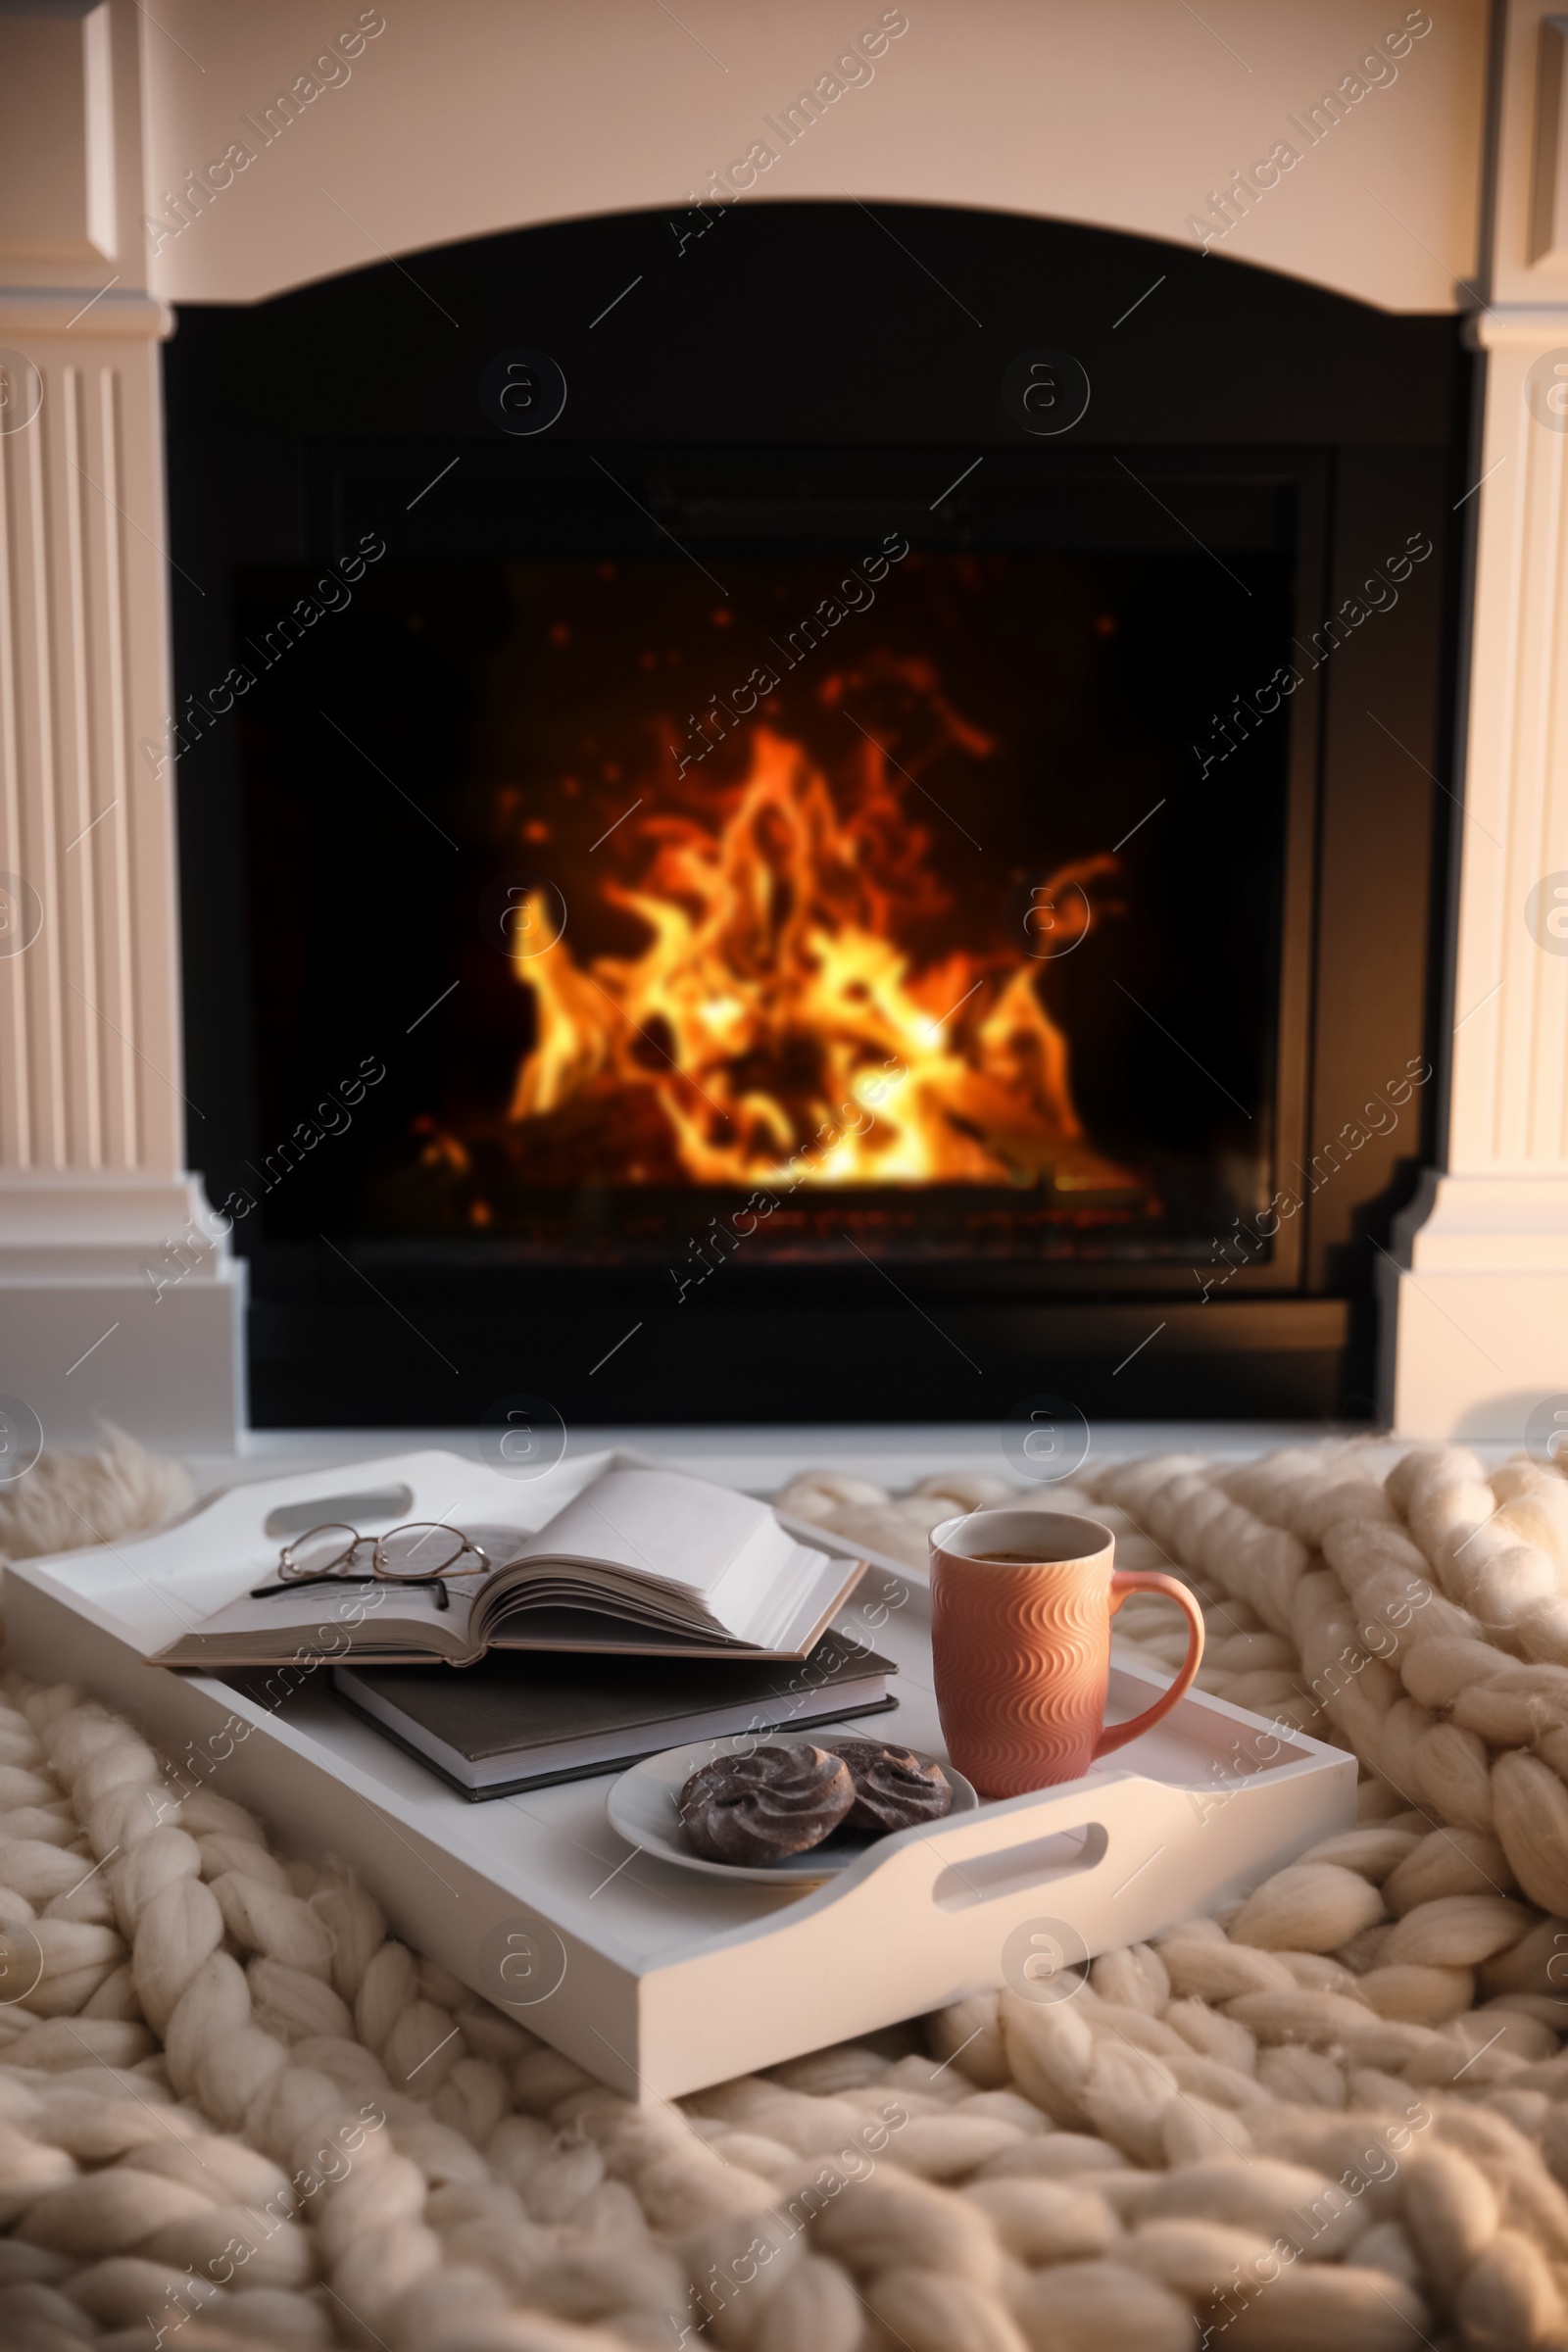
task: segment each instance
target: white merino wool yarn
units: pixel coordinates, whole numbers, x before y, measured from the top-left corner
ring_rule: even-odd
[[[727,2352],[1197,2352],[1568,2349],[1568,2058],[1558,2054],[1568,1916],[1568,1528],[1562,1481],[1524,1463],[1488,1478],[1464,1452],[1328,1443],[1237,1467],[1187,1455],[1115,1466],[1027,1498],[1109,1521],[1124,1564],[1175,1567],[1199,1592],[1209,1635],[1204,1686],[1359,1755],[1360,1824],[1278,1872],[1235,1910],[1098,1959],[1078,1995],[1051,2007],[982,1990],[946,2012],[670,2103],[624,2101],[398,1941],[347,1868],[285,1859],[254,1818],[210,1787],[172,1803],[164,1762],[132,1727],[77,1690],[0,1683],[0,1984],[36,1980],[0,2006],[0,2345],[7,2352],[589,2352],[712,2344]],[[173,1472],[116,1438],[96,1464],[45,1455],[26,1513],[0,1520],[0,1548],[62,1547],[64,1497],[93,1492],[93,1531],[108,1541],[179,1501]],[[1005,1495],[1003,1481],[938,1473],[902,1502],[866,1481],[804,1474],[780,1502],[917,1563],[933,1518]],[[1139,1596],[1117,1623],[1155,1661],[1170,1647],[1169,1611]]]

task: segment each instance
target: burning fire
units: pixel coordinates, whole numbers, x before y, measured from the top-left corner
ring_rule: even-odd
[[[1047,1174],[1060,1191],[1123,1190],[1136,1181],[1096,1154],[1073,1105],[1066,1040],[1038,1000],[1038,963],[1025,951],[955,952],[922,965],[897,939],[913,918],[941,913],[948,900],[926,861],[928,835],[908,822],[878,747],[867,744],[864,781],[847,814],[803,748],[759,725],[748,775],[721,795],[717,831],[682,814],[648,814],[638,846],[648,860],[636,886],[604,882],[605,901],[638,918],[650,936],[640,953],[578,963],[563,936],[544,952],[514,958],[514,977],[534,993],[537,1040],[519,1067],[509,1117],[519,1124],[599,1101],[607,1118],[625,1117],[628,1097],[653,1098],[681,1171],[699,1184],[744,1186],[772,1181],[796,1152],[806,1156],[805,1180],[818,1185],[1030,1183]],[[1063,866],[1044,891],[1061,895],[1051,942],[1058,954],[1089,926],[1088,883],[1115,869],[1108,855]]]

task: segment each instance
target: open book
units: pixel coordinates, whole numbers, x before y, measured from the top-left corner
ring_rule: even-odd
[[[302,1653],[383,1664],[471,1663],[494,1647],[721,1657],[805,1657],[865,1571],[863,1563],[831,1556],[795,1540],[764,1503],[733,1491],[660,1468],[617,1468],[603,1472],[535,1532],[463,1523],[461,1531],[490,1562],[486,1573],[414,1583],[334,1576],[291,1585],[258,1562],[245,1579],[249,1589],[158,1653],[153,1662],[175,1668],[220,1668],[290,1663]]]

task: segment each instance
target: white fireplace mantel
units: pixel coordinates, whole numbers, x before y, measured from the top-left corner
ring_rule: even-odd
[[[1456,936],[1443,1160],[1400,1224],[1383,1274],[1387,1405],[1403,1431],[1507,1436],[1568,1374],[1568,956],[1557,952],[1550,876],[1568,872],[1568,436],[1538,387],[1568,349],[1568,162],[1564,42],[1542,0],[1507,0],[1498,28],[1491,190],[1484,185],[1488,19],[1483,0],[1367,16],[1359,0],[1206,1],[1202,13],[1144,0],[1057,0],[1048,9],[932,0],[848,17],[828,0],[740,11],[685,0],[678,16],[629,0],[552,10],[474,0],[411,11],[346,8],[336,29],[304,0],[250,11],[204,0],[14,0],[0,12],[0,869],[24,885],[0,901],[0,1397],[19,1394],[56,1437],[108,1413],[143,1435],[220,1446],[243,1419],[241,1270],[186,1169],[201,1129],[181,1072],[172,771],[140,757],[171,710],[159,344],[175,301],[248,300],[420,246],[555,218],[689,201],[861,31],[898,20],[875,69],[782,157],[752,199],[951,203],[1084,220],[1190,244],[1193,220],[1384,34],[1411,27],[1400,61],[1218,249],[1395,311],[1470,310],[1486,386],[1467,512],[1476,526],[1470,663],[1465,687]],[[269,136],[267,108],[302,83],[315,91]],[[236,139],[254,151],[242,171],[216,168]]]
[[[1486,302],[1467,322],[1467,337],[1486,362],[1472,474],[1475,528],[1467,706],[1462,711],[1462,815],[1458,816],[1446,1157],[1396,1225],[1393,1257],[1379,1264],[1388,1412],[1401,1431],[1493,1438],[1516,1436],[1545,1396],[1568,1394],[1568,40],[1560,15],[1514,0],[1501,30],[1491,253],[1484,258]]]
[[[149,287],[140,220],[144,203],[142,11],[116,4],[0,12],[0,1397],[19,1396],[52,1439],[84,1431],[102,1413],[140,1434],[230,1442],[242,1415],[242,1275],[185,1168],[187,1105],[182,1089],[172,781],[136,753],[142,738],[159,739],[171,702],[160,346],[172,315]]]

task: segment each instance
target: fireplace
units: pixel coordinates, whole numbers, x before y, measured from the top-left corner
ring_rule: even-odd
[[[375,568],[340,628],[297,644],[275,633],[315,584],[308,569],[240,575],[239,646],[259,649],[242,748],[251,940],[263,944],[257,1103],[271,1152],[224,1200],[275,1240],[339,1225],[403,1241],[490,1235],[534,1261],[667,1266],[678,1298],[707,1271],[704,1241],[794,1262],[973,1257],[1116,1266],[1207,1258],[1210,1238],[1271,1198],[1289,729],[1261,732],[1220,764],[1204,827],[1165,823],[1238,654],[1207,629],[1200,557],[1129,548],[1135,491],[1095,484],[1103,551],[930,552],[892,528],[861,547],[736,556],[692,533],[693,562],[648,558]],[[1261,546],[1248,564],[1256,584],[1242,662],[1269,679],[1289,650],[1288,547]],[[369,1039],[388,1063],[329,1152],[291,1138],[295,1106],[324,1099]],[[333,908],[345,871],[370,906],[423,909],[390,961]],[[1230,497],[1268,523],[1283,502],[1270,487]],[[1047,537],[1057,500],[1035,491],[1034,537]],[[1207,1074],[1185,1056],[1180,1039],[1203,1040]]]
[[[1093,1412],[1370,1412],[1370,1267],[1424,1152],[1443,825],[1434,798],[1458,376],[1449,322],[1381,318],[1334,297],[1100,232],[953,213],[914,218],[993,319],[986,375],[894,295],[823,273],[849,230],[837,206],[797,206],[723,221],[729,249],[698,290],[669,270],[631,376],[601,368],[574,288],[646,266],[663,223],[636,218],[532,230],[418,258],[429,324],[391,269],[241,311],[188,311],[169,356],[176,564],[223,592],[178,606],[179,694],[163,753],[179,755],[190,1066],[207,1192],[250,1262],[252,1411],[261,1423],[472,1421],[518,1394],[573,1419],[714,1419],[998,1416],[1037,1393]],[[1149,405],[1120,393],[1054,434],[1007,393],[1008,368],[1097,374],[1121,300],[1165,270],[1169,307],[1145,321]],[[484,384],[523,342],[565,368],[566,409],[545,432],[513,434]],[[720,383],[696,337],[728,284],[738,321]],[[760,332],[808,314],[834,383]],[[878,409],[888,379],[935,377],[891,441]]]

